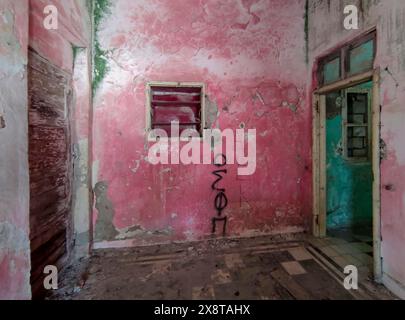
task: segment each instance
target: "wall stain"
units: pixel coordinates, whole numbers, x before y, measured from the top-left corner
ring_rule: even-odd
[[[119,230],[119,235],[115,236],[117,240],[123,240],[127,239],[142,238],[156,236],[169,236],[173,233],[173,229],[169,226],[163,229],[147,230],[140,225],[138,224],[137,224],[130,227],[124,228]]]
[[[305,63],[308,64],[309,60],[309,0],[306,0],[305,5],[304,23],[305,41]]]
[[[205,108],[206,124],[206,128],[212,128],[217,120],[218,118],[218,106],[216,102],[211,100],[206,94],[205,101]]]
[[[387,159],[387,145],[383,139],[380,139],[380,161]]]
[[[96,201],[95,206],[98,211],[98,216],[95,228],[95,240],[114,240],[118,233],[113,224],[113,220],[115,212],[113,205],[107,194],[108,189],[108,185],[106,181],[101,181],[96,183],[94,190]]]

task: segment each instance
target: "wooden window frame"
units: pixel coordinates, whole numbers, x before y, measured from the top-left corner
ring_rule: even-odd
[[[365,71],[360,72],[351,74],[349,73],[350,69],[350,59],[349,55],[351,50],[370,41],[373,41],[373,63],[376,55],[376,31],[373,29],[367,33],[359,37],[358,37],[337,49],[330,53],[318,59],[318,68],[317,74],[318,86],[324,86],[332,84],[352,77],[358,75],[363,74]],[[324,79],[324,68],[326,64],[332,61],[337,58],[340,58],[340,78],[336,81],[325,84]]]
[[[343,151],[342,155],[344,160],[351,163],[363,163],[371,161],[372,152],[370,147],[372,142],[371,139],[372,134],[371,123],[371,108],[372,94],[371,90],[367,89],[362,89],[348,88],[343,91],[344,97],[344,101],[342,107],[342,147]],[[347,98],[348,93],[363,93],[367,94],[367,122],[362,124],[349,124],[347,120],[348,103]],[[348,146],[347,131],[349,127],[367,127],[367,156],[363,157],[355,156],[349,157],[347,153]]]
[[[146,84],[146,126],[145,130],[147,135],[148,141],[155,142],[157,139],[157,137],[153,135],[152,126],[152,108],[151,101],[152,103],[151,95],[152,87],[168,87],[179,88],[177,87],[186,88],[201,88],[201,95],[200,100],[201,102],[200,113],[201,120],[199,133],[199,137],[191,137],[194,139],[202,140],[203,138],[204,129],[206,128],[205,105],[205,93],[206,91],[205,84],[201,82],[171,82],[151,81]],[[182,141],[189,141],[191,138],[178,138]],[[165,139],[169,140],[176,137],[169,137],[165,138],[158,138],[165,140]]]

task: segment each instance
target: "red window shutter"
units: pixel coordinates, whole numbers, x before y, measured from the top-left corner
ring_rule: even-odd
[[[201,105],[202,87],[189,87],[155,86],[151,86],[151,99],[152,129],[162,129],[166,131],[169,137],[171,136],[170,127],[172,121],[179,121],[180,134],[185,129],[191,128],[201,132]]]

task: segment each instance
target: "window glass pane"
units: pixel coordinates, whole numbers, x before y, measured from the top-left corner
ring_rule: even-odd
[[[348,93],[347,97],[348,101],[347,120],[349,124],[367,124],[367,113],[368,97],[367,93]]]
[[[368,147],[367,143],[368,139],[368,128],[364,126],[365,127],[348,127],[347,134],[347,155],[349,158],[358,157],[367,157],[368,153]]]
[[[333,119],[338,116],[341,116],[342,108],[342,100],[341,91],[335,91],[337,92],[332,92],[327,94],[326,97],[326,118],[329,119]]]
[[[331,83],[340,79],[340,58],[338,57],[324,65],[323,74],[324,84]]]
[[[354,48],[350,50],[349,55],[349,74],[355,74],[373,69],[374,51],[374,44],[373,40],[371,40]]]
[[[350,158],[367,158],[368,154],[368,97],[367,93],[347,93],[347,122],[349,126],[347,128],[347,156]]]

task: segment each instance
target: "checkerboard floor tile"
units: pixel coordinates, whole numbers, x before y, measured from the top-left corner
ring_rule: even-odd
[[[306,272],[305,270],[298,261],[292,261],[288,262],[285,262],[281,263],[282,267],[291,275],[296,275],[305,274]]]
[[[270,241],[266,242],[266,237],[259,240],[242,239],[237,245],[221,245],[221,242],[202,242],[192,246],[188,244],[173,244],[169,246],[150,247],[131,249],[97,250],[88,262],[86,281],[79,285],[82,274],[75,278],[73,274],[60,274],[61,283],[60,289],[54,292],[50,299],[198,299],[206,300],[219,299],[227,300],[249,299],[354,299],[353,295],[344,288],[342,283],[333,276],[307,248],[305,242],[270,244]],[[363,245],[356,245],[360,256],[349,253],[340,254],[332,247],[350,245],[336,240],[317,239],[316,243],[320,244],[321,252],[333,252],[338,266],[355,263],[361,264],[361,280],[368,271],[367,264],[371,258],[366,252],[370,249]]]
[[[372,231],[370,227],[359,227],[351,229],[347,228],[343,229],[328,230],[328,237],[318,239],[309,242],[331,261],[342,271],[345,266],[349,265],[353,265],[357,267],[359,271],[359,277],[362,279],[366,279],[370,278],[372,274],[371,271],[373,268],[373,252]]]
[[[308,260],[313,258],[309,252],[303,247],[295,247],[297,248],[292,248],[288,250],[295,260],[298,261]]]

